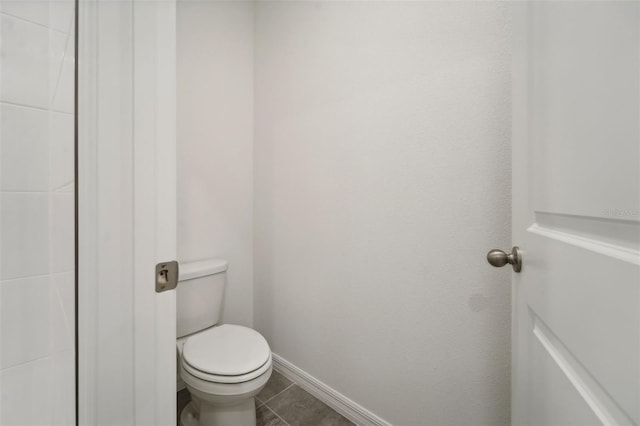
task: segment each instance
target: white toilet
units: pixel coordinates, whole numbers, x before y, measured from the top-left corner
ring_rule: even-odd
[[[190,393],[192,400],[180,414],[181,426],[256,426],[256,418],[254,396],[262,390],[272,373],[271,349],[264,337],[253,329],[231,324],[217,325],[220,319],[226,278],[227,262],[218,258],[203,261],[181,264],[179,284],[177,288],[177,343],[179,370],[178,389],[182,388],[182,381]]]

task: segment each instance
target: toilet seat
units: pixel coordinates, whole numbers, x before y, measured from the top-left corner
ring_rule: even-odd
[[[182,351],[182,366],[187,373],[202,380],[215,383],[240,383],[249,381],[263,374],[271,367],[272,361],[270,348],[263,336],[254,330],[246,327],[228,324],[213,327],[189,337],[184,344]]]
[[[228,376],[211,374],[194,368],[183,358],[182,365],[184,371],[193,376],[202,380],[213,383],[232,384],[247,382],[260,376],[270,369],[272,365],[272,360],[270,355],[268,360],[259,368],[251,372],[241,375]]]

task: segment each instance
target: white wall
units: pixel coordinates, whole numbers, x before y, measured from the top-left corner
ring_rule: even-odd
[[[510,64],[508,4],[491,2],[309,2],[258,2],[256,7],[255,52],[256,139],[255,144],[255,327],[266,336],[274,352],[395,425],[497,425],[509,423],[510,271],[491,268],[484,258],[489,248],[510,248]]]
[[[177,68],[178,214],[178,255],[181,262],[193,261],[209,257],[223,257],[229,261],[223,321],[251,326],[253,321],[253,254],[252,250],[253,226],[252,220],[253,198],[253,8],[252,2],[234,1],[179,1],[177,7]]]
[[[74,172],[73,83],[74,31],[73,22],[74,2],[69,0],[35,1],[4,1],[0,2],[0,46],[2,61],[0,65],[0,173],[1,200],[0,205],[0,326],[0,377],[1,391],[0,424],[68,425],[74,423],[75,394],[74,389]]]

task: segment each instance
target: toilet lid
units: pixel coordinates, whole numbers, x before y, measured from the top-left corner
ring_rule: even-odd
[[[268,344],[262,335],[250,328],[229,324],[214,327],[189,337],[185,343],[182,354],[184,360],[193,368],[212,375],[227,376],[237,376],[246,374],[262,367],[269,359],[271,352]]]

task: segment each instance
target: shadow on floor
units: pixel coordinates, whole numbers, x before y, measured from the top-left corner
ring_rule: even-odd
[[[279,373],[274,370],[272,375],[264,389],[255,398],[256,406],[257,426],[350,426],[354,424],[322,402]],[[180,413],[190,400],[189,392],[185,389],[177,393],[178,425]]]

